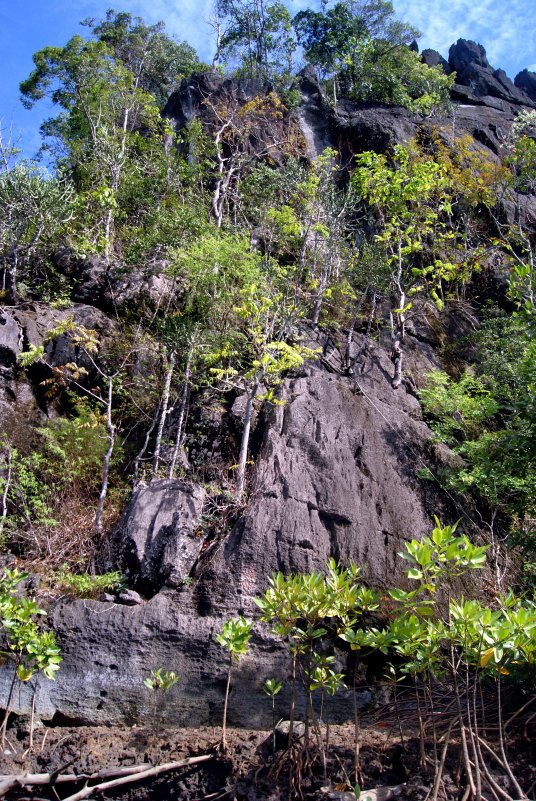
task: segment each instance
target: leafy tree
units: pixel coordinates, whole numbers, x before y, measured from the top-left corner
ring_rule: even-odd
[[[179,42],[165,33],[165,25],[162,21],[149,26],[139,17],[133,17],[129,12],[117,12],[110,8],[106,13],[105,19],[98,21],[92,18],[85,20],[83,24],[90,28],[92,34],[112,51],[116,59],[124,65],[135,77],[137,86],[154,97],[160,108],[166,103],[171,93],[180,83],[183,78],[188,78],[194,71],[202,71],[207,68],[199,59],[194,48],[186,42]]]
[[[285,5],[277,0],[271,3],[261,0],[216,0],[216,15],[222,28],[217,57],[227,59],[237,65],[239,74],[260,80],[274,80],[283,82],[290,77],[295,44],[292,34],[291,15]]]
[[[48,176],[40,168],[28,163],[22,162],[11,168],[0,172],[0,267],[2,278],[2,291],[9,303],[17,303],[19,290],[18,286],[19,280],[25,281],[31,277],[29,270],[33,259],[40,253],[43,260],[43,249],[53,244],[56,238],[72,218],[74,210],[72,190],[68,183]]]
[[[536,352],[530,326],[525,323],[523,317],[507,317],[503,313],[488,317],[474,339],[481,352],[476,376],[466,374],[456,382],[440,371],[429,375],[428,386],[419,393],[424,410],[433,417],[432,426],[440,438],[452,445],[463,460],[462,464],[447,477],[448,484],[461,493],[468,492],[487,507],[480,512],[488,528],[498,569],[499,545],[509,527],[515,543],[521,544],[530,557],[524,564],[525,570],[530,573],[536,542],[532,520],[536,511],[534,500],[536,496],[536,451],[534,445],[536,434],[536,417],[534,399]]]
[[[79,222],[79,226],[85,230],[90,249],[102,250],[109,261],[114,237],[114,223],[119,211],[117,195],[123,181],[131,147],[140,139],[142,127],[148,133],[155,132],[160,124],[157,105],[154,98],[141,88],[139,79],[122,63],[114,59],[112,51],[103,41],[86,40],[76,35],[63,47],[47,47],[34,54],[35,69],[20,87],[24,104],[29,107],[47,95],[62,109],[61,113],[43,124],[42,133],[53,140],[59,148],[57,155],[63,162],[63,167],[74,173],[78,194]],[[74,228],[75,235],[80,236],[79,229]]]
[[[293,21],[299,43],[303,46],[306,59],[319,69],[323,75],[332,77],[334,100],[337,96],[337,87],[340,83],[345,94],[359,100],[372,100],[403,105],[426,114],[434,107],[446,101],[453,79],[443,74],[442,70],[429,68],[421,62],[418,55],[408,47],[419,33],[409,25],[395,19],[392,3],[387,0],[340,0],[328,10],[325,3],[322,11],[305,10],[298,12]]]
[[[360,194],[375,213],[377,220],[376,242],[380,244],[385,253],[390,275],[391,289],[396,299],[391,312],[392,358],[396,369],[392,384],[396,389],[402,381],[402,346],[405,336],[406,317],[413,304],[410,296],[424,289],[418,278],[425,276],[427,284],[431,278],[430,296],[440,305],[437,287],[441,279],[442,261],[431,256],[424,270],[418,268],[416,276],[412,270],[416,255],[424,252],[427,241],[432,239],[437,247],[441,238],[445,242],[451,235],[440,222],[440,211],[448,207],[447,180],[443,166],[432,159],[413,158],[411,151],[401,146],[396,146],[392,164],[385,156],[370,152],[361,153],[357,158],[357,167],[351,179]]]

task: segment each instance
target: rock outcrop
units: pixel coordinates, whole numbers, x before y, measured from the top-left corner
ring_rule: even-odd
[[[341,376],[342,364],[336,350],[324,366],[312,364],[284,382],[281,395],[284,405],[275,408],[266,422],[249,504],[232,531],[206,548],[191,571],[202,541],[195,532],[204,492],[181,481],[159,480],[139,489],[118,528],[120,542],[130,547],[131,568],[137,575],[167,586],[143,604],[130,607],[109,602],[65,601],[55,608],[52,617],[65,660],[55,682],[41,682],[37,699],[38,715],[61,722],[113,723],[149,720],[154,714],[152,698],[143,686],[143,678],[158,666],[180,673],[181,679],[162,712],[166,724],[204,724],[220,722],[225,681],[225,654],[213,639],[226,618],[241,613],[252,616],[255,608],[252,598],[262,593],[272,572],[321,570],[329,556],[364,565],[366,581],[384,587],[400,576],[399,552],[405,540],[430,529],[433,513],[451,521],[462,514],[438,486],[419,477],[424,466],[436,472],[449,456],[432,442],[429,428],[421,421],[418,400],[403,386],[395,393],[390,385],[392,366],[387,351],[356,336],[354,377]],[[252,725],[268,724],[270,710],[260,690],[266,677],[288,675],[288,657],[264,626],[256,625],[252,653],[240,661],[235,675],[241,691],[232,695],[230,711],[232,723]],[[333,715],[342,719],[348,714],[349,698],[344,691],[334,700]],[[432,367],[433,354],[410,336],[421,357]],[[188,569],[194,580],[191,586],[180,581]],[[279,698],[283,710],[286,699],[283,693]],[[346,657],[339,653],[341,669]],[[22,693],[21,704],[29,703]]]
[[[456,72],[456,78],[457,84],[469,88],[474,98],[497,98],[509,104],[524,106],[533,104],[530,98],[513,83],[502,69],[493,69],[488,61],[485,50],[480,44],[463,39],[459,39],[450,49],[448,62],[451,70]]]
[[[289,376],[280,388],[282,405],[258,416],[254,440],[255,467],[247,508],[237,510],[234,527],[207,538],[202,514],[206,491],[198,484],[161,478],[137,489],[102,557],[106,567],[124,570],[136,595],[129,596],[131,602],[63,600],[50,611],[64,659],[55,682],[40,681],[36,698],[37,716],[59,723],[133,723],[155,719],[154,699],[142,682],[156,667],[174,671],[182,677],[157,713],[166,724],[219,724],[225,689],[226,656],[213,638],[228,617],[254,614],[254,598],[264,591],[271,573],[322,570],[329,556],[363,565],[365,581],[383,588],[401,577],[399,554],[405,540],[429,531],[435,514],[449,522],[466,514],[439,485],[422,477],[430,470],[436,478],[453,457],[448,450],[434,443],[414,392],[424,371],[442,366],[438,353],[449,327],[453,339],[468,333],[461,319],[444,315],[441,324],[422,315],[408,322],[404,384],[394,392],[388,337],[372,344],[356,333],[352,350],[353,374],[349,375],[337,348]],[[346,163],[359,151],[371,149],[383,152],[433,127],[443,128],[445,137],[468,132],[495,161],[508,135],[516,111],[531,104],[528,95],[489,65],[483,47],[461,40],[451,50],[448,68],[459,73],[454,95],[462,99],[453,116],[425,121],[404,109],[342,101],[331,109],[311,72],[301,76],[302,107],[263,134],[240,143],[245,153],[270,143],[272,163],[277,163],[277,145],[289,131],[303,133],[297,148],[302,157],[312,159],[328,145],[338,149]],[[16,404],[27,417],[47,414],[46,403],[38,392],[41,379],[75,356],[68,336],[45,344],[46,330],[68,314],[106,339],[114,334],[114,324],[101,309],[146,299],[153,307],[171,290],[163,265],[129,276],[114,273],[98,258],[78,262],[67,252],[55,255],[74,285],[74,297],[83,302],[61,313],[32,303],[0,314],[0,373],[4,394],[0,400],[3,425]],[[267,676],[287,677],[289,668],[288,656],[265,627],[256,624],[252,652],[238,663],[234,678],[241,691],[231,694],[230,723],[254,726],[269,722],[270,708],[260,690]],[[181,129],[197,117],[214,131],[213,97],[224,98],[230,114],[256,97],[267,98],[270,89],[251,81],[232,82],[215,75],[192,76],[170,99],[163,114]],[[215,408],[201,409],[201,422],[188,456],[209,456],[223,449],[222,420],[232,421],[234,413],[212,398]],[[46,345],[46,352],[22,381],[16,358],[26,344]],[[341,691],[334,700],[333,717],[348,717],[349,697]],[[31,706],[31,689],[23,687],[14,704],[24,710]],[[1,670],[0,691],[7,692],[12,673]],[[439,56],[425,50],[425,62],[445,65]],[[347,654],[337,651],[337,665],[344,670]],[[285,709],[286,687],[276,701]]]
[[[535,104],[536,102],[536,72],[531,72],[527,68],[516,75],[514,82],[516,87],[526,94]]]
[[[142,485],[136,491],[121,518],[110,540],[105,546],[107,553],[103,558],[104,566],[121,570],[132,585],[153,594],[165,586],[179,588],[186,582],[203,546],[204,538],[200,529],[202,510],[206,495],[205,491],[199,486],[179,480],[155,479],[146,486]]]

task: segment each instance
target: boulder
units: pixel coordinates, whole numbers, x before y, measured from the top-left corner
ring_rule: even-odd
[[[150,264],[133,267],[116,262],[108,264],[104,257],[93,254],[84,258],[78,257],[69,248],[63,247],[56,250],[53,256],[53,263],[61,273],[69,277],[72,285],[71,298],[78,303],[91,305],[107,312],[114,312],[118,308],[129,305],[153,310],[169,299],[171,294],[177,291],[176,281],[167,275],[169,264],[164,260],[153,260]]]
[[[7,367],[8,370],[16,365],[18,356],[22,352],[23,342],[22,329],[14,316],[4,309],[0,309],[0,370],[4,371]]]
[[[401,107],[389,107],[382,104],[368,103],[357,103],[352,101],[342,100],[329,115],[329,123],[331,140],[336,143],[346,159],[355,153],[371,150],[380,153],[388,152],[397,144],[407,143],[415,134],[420,121],[416,115]]]
[[[164,586],[179,587],[184,583],[199,556],[204,541],[199,532],[200,519],[206,494],[200,486],[177,479],[154,479],[146,486],[140,486],[123,514],[108,546],[107,567],[123,570],[132,584],[152,594]]]
[[[437,51],[432,49],[426,49],[422,51],[421,56],[422,61],[429,67],[435,67],[440,66],[445,74],[449,75],[453,72],[447,60]]]
[[[251,79],[233,79],[225,78],[214,72],[194,73],[189,79],[185,79],[178,90],[172,93],[162,112],[162,116],[172,122],[177,130],[181,130],[193,119],[209,110],[209,104],[214,102],[216,98],[229,100],[239,105],[246,103],[259,96],[266,96],[272,87],[259,81]]]
[[[295,150],[299,151],[297,126],[292,114],[284,111],[278,106],[274,114],[271,108],[273,85],[252,79],[240,79],[224,78],[215,72],[195,74],[183,81],[179,89],[171,95],[162,112],[162,116],[170,121],[177,132],[182,131],[195,118],[201,121],[205,129],[215,134],[225,120],[232,120],[235,124],[228,139],[236,153],[236,147],[244,154],[253,156],[270,164],[283,165],[288,157],[290,142],[295,142]],[[261,101],[258,107],[250,107],[251,117],[239,115],[240,109],[257,98]],[[222,146],[227,153],[228,142],[223,137]],[[192,154],[188,154],[192,158],[196,157]],[[263,107],[264,99],[267,105]]]
[[[517,88],[523,92],[534,102],[536,102],[536,72],[532,72],[527,69],[525,69],[517,74],[514,80],[514,83]]]

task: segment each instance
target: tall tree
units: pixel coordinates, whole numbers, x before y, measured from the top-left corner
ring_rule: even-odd
[[[0,263],[1,287],[9,303],[16,303],[18,298],[17,284],[22,271],[26,269],[40,246],[51,242],[55,236],[71,218],[73,213],[73,197],[71,187],[66,183],[46,175],[43,171],[31,164],[21,163],[0,173]]]
[[[97,21],[91,17],[82,23],[90,28],[92,34],[109,47],[117,61],[121,62],[135,77],[138,86],[153,96],[160,107],[164,105],[173,89],[185,78],[189,77],[192,73],[207,68],[199,59],[194,48],[186,42],[180,42],[166,33],[164,22],[159,22],[154,25],[148,25],[139,17],[134,17],[129,13],[108,9],[105,20]]]
[[[340,0],[331,8],[317,12],[309,9],[298,12],[293,21],[298,41],[303,47],[306,59],[319,69],[324,76],[332,78],[334,99],[337,99],[337,87],[341,86],[345,93],[359,100],[375,100],[411,106],[413,101],[427,94],[430,106],[447,98],[450,79],[439,70],[430,68],[420,62],[418,55],[408,46],[420,35],[414,27],[395,18],[393,6],[389,0]]]
[[[231,62],[243,75],[260,80],[271,80],[280,81],[291,75],[292,59],[295,48],[295,42],[292,32],[292,19],[290,13],[284,4],[278,0],[270,3],[265,0],[216,0],[216,16],[221,34],[219,38],[218,56]]]

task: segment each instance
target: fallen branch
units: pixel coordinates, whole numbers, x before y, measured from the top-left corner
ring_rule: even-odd
[[[102,792],[117,786],[155,776],[165,772],[207,761],[213,758],[213,754],[208,754],[150,767],[145,764],[123,768],[115,768],[91,774],[61,774],[57,775],[53,773],[29,774],[17,776],[13,775],[0,775],[0,798],[4,797],[8,791],[16,787],[26,787],[61,784],[85,781],[87,786],[63,801],[76,801],[89,797],[96,792]],[[87,783],[97,781],[101,782],[90,786]],[[111,781],[101,781],[114,777]]]

